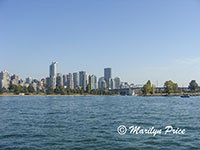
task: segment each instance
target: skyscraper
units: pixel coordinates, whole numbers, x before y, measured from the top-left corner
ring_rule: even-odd
[[[113,79],[111,79],[111,89],[115,89],[116,88],[115,85],[115,80]]]
[[[61,73],[57,73],[56,82],[56,86],[58,87],[62,87],[63,85],[63,77]]]
[[[71,74],[70,72],[67,76],[67,88],[74,89],[73,78],[72,72]]]
[[[89,83],[91,87],[91,89],[96,89],[96,76],[94,75],[89,75]]]
[[[85,91],[86,89],[87,84],[86,86],[87,83],[87,81],[86,77],[87,79],[86,72],[84,71],[80,71],[79,74],[79,81],[80,87],[84,89]]]
[[[74,88],[78,88],[79,86],[79,75],[76,71],[74,74],[73,72],[73,76]]]
[[[111,83],[112,73],[112,69],[110,68],[104,68],[104,78],[106,82],[107,88],[110,89],[111,87]]]
[[[56,88],[56,83],[57,69],[57,63],[56,62],[52,62],[52,65],[51,63],[49,72],[50,78],[50,87],[54,89]]]
[[[63,77],[63,83],[64,87],[67,87],[67,74],[64,74]]]
[[[56,76],[51,76],[50,79],[50,87],[53,89],[57,88],[56,87]]]
[[[105,82],[104,77],[100,77],[98,81],[98,89],[106,88],[106,80]]]
[[[115,77],[114,81],[115,79],[115,87],[116,89],[120,89],[120,83],[121,85],[120,78],[119,77]]]
[[[52,77],[56,77],[57,73],[57,62],[52,62],[51,66],[50,64],[50,69],[49,76]]]
[[[8,72],[4,70],[5,71],[1,71],[0,74],[0,88],[8,89],[10,85],[10,77]]]

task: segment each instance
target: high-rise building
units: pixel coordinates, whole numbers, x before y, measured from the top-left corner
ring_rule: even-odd
[[[56,87],[56,76],[51,76],[50,79],[50,88],[55,89]]]
[[[115,80],[113,79],[111,79],[111,89],[115,89],[116,88],[115,85]]]
[[[72,72],[71,74],[70,72],[67,76],[67,88],[74,89],[73,78]]]
[[[63,83],[64,87],[67,87],[67,74],[63,75]]]
[[[45,83],[46,81],[46,88],[50,88],[50,77],[47,77]]]
[[[84,71],[80,71],[79,74],[79,81],[80,87],[84,89],[85,91],[86,89],[87,83],[87,79],[86,72]]]
[[[50,64],[49,76],[52,77],[56,77],[57,73],[57,62],[52,62],[51,66]]]
[[[58,87],[62,87],[63,85],[63,77],[61,73],[57,73],[56,82],[56,86]]]
[[[0,88],[3,89],[8,89],[10,85],[10,77],[8,72],[4,70],[5,71],[1,71],[0,74]]]
[[[50,70],[49,69],[50,81],[50,87],[54,89],[56,88],[56,83],[57,69],[57,63],[56,62],[52,62],[52,63],[49,68]]]
[[[106,82],[107,88],[110,89],[111,89],[111,83],[112,73],[112,69],[110,68],[104,68],[104,78]]]
[[[98,84],[98,89],[106,88],[107,86],[106,87],[106,82],[104,78],[105,77],[101,77],[100,79],[99,77]]]
[[[119,77],[115,77],[114,81],[115,79],[115,87],[116,89],[120,89],[120,86],[121,82]]]
[[[96,76],[94,75],[89,75],[89,83],[91,87],[91,89],[96,89]]]
[[[89,76],[90,75],[86,74],[86,87],[89,83]]]
[[[79,76],[78,72],[74,72],[76,73],[73,73],[73,78],[74,88],[78,88],[79,86]]]

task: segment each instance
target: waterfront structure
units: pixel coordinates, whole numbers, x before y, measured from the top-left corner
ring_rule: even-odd
[[[67,76],[67,88],[74,89],[73,78],[72,72],[71,74],[70,72]]]
[[[0,74],[0,88],[3,89],[8,89],[10,85],[10,78],[9,73],[5,70],[3,71],[1,71]]]
[[[79,84],[82,89],[86,90],[87,82],[87,76],[85,71],[80,71],[79,74]]]
[[[63,77],[61,73],[57,73],[56,82],[56,87],[62,87],[63,85]]]
[[[111,83],[112,73],[112,69],[110,68],[104,68],[104,79],[106,82],[107,88],[110,89],[111,89]]]
[[[97,79],[95,75],[89,75],[89,84],[91,87],[91,89],[96,89],[96,81]]]
[[[120,87],[120,89],[129,88],[130,88],[130,84],[129,86],[128,82],[121,82]]]
[[[120,89],[120,86],[121,82],[119,77],[115,77],[114,79],[115,83],[115,87],[116,89]]]
[[[80,73],[76,72],[74,73],[73,74],[73,78],[74,88],[79,88],[79,74]]]

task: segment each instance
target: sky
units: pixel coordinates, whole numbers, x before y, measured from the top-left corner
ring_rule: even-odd
[[[103,76],[103,69],[111,66],[113,77],[120,77],[122,81],[136,84],[143,84],[150,80],[154,85],[162,86],[166,80],[171,80],[179,84],[179,86],[188,86],[189,82],[194,79],[200,84],[200,0],[31,0],[0,0],[0,70],[6,70],[11,74],[17,74],[21,79],[30,76],[38,79],[49,76],[49,66],[53,60],[58,62],[58,72],[65,74],[84,70],[89,74],[94,74],[98,77]]]

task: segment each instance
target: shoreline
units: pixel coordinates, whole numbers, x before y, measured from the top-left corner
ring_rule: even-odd
[[[48,97],[59,96],[123,96],[136,97],[134,96],[143,97],[179,97],[183,95],[181,94],[172,94],[168,95],[163,93],[163,94],[146,95],[131,95],[133,96],[129,95],[99,95],[85,94],[86,95],[82,94],[83,95],[79,94],[65,95],[55,94],[51,95],[41,94],[34,94],[26,95],[14,94],[8,93],[10,94],[0,94],[0,97],[13,96],[20,96],[18,97],[23,96],[21,97],[26,96],[48,96],[46,97],[50,96]],[[200,93],[185,93],[192,97],[196,96],[200,96]]]

